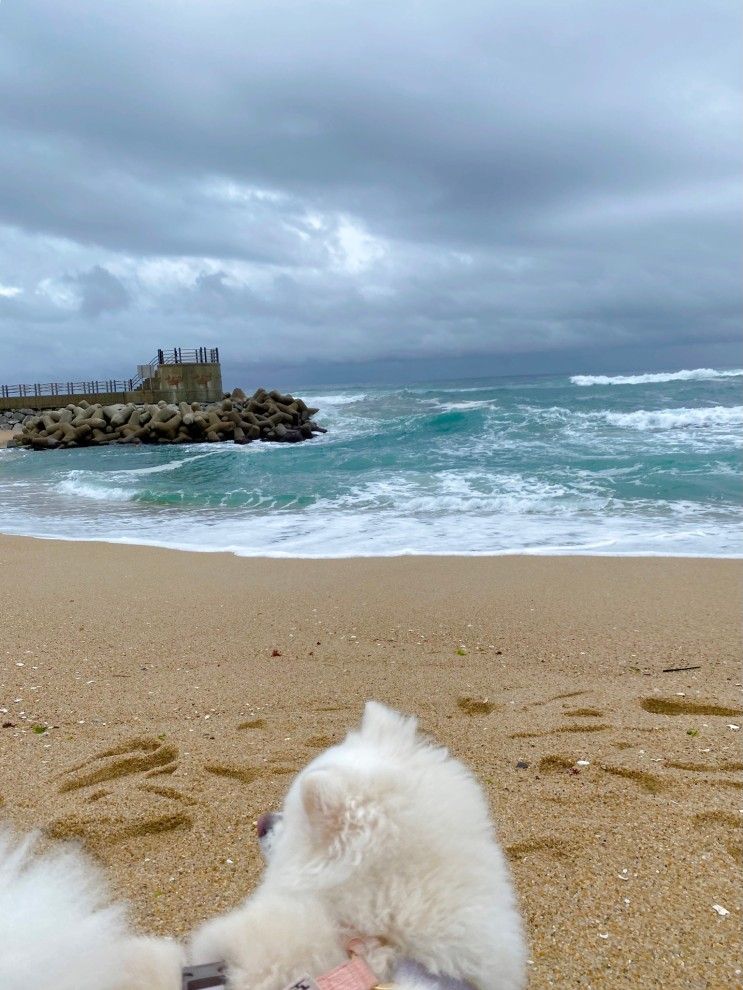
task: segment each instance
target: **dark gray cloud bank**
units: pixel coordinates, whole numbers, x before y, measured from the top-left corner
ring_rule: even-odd
[[[243,0],[2,0],[0,18],[0,382],[130,373],[160,346],[221,345],[229,378],[249,383],[266,373],[306,381],[560,370],[636,370],[739,362],[740,272],[739,12],[737,0],[400,0],[362,3],[351,0]]]

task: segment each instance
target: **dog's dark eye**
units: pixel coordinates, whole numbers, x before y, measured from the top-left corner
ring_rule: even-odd
[[[256,826],[257,834],[259,839],[263,839],[272,829],[281,817],[281,814],[270,812],[261,815],[257,821]]]

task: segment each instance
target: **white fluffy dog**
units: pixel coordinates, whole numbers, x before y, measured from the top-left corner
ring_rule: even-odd
[[[401,988],[437,986],[436,977],[468,983],[477,990],[514,990],[524,985],[525,953],[520,921],[504,857],[495,840],[484,796],[471,774],[445,751],[424,741],[416,734],[416,722],[375,703],[368,703],[360,729],[318,757],[296,778],[285,800],[283,814],[260,823],[270,849],[265,877],[260,888],[242,907],[205,925],[192,941],[194,961],[225,958],[236,990],[281,990],[305,974],[315,978],[345,961],[349,940],[361,939],[368,964],[381,982],[392,979]]]
[[[287,990],[292,986],[368,990],[382,982],[403,990],[466,987],[476,990],[518,990],[525,985],[525,946],[507,866],[493,833],[485,798],[471,774],[460,763],[416,734],[416,722],[373,702],[367,705],[360,729],[315,759],[292,783],[281,814],[262,816],[258,830],[268,863],[262,885],[241,907],[204,925],[193,937],[189,951],[193,964],[226,961],[229,990]],[[175,945],[128,937],[116,910],[99,908],[99,891],[79,859],[62,856],[28,864],[23,853],[0,851],[0,988],[12,990],[180,990],[180,962]],[[8,910],[20,918],[6,922]]]

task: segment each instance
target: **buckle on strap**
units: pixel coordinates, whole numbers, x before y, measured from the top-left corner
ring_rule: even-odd
[[[202,965],[182,967],[182,975],[181,990],[208,990],[208,988],[226,987],[227,981],[227,968],[226,963],[221,961]]]

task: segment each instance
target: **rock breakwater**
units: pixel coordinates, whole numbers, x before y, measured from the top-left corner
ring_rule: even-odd
[[[301,399],[260,388],[250,397],[238,388],[220,401],[212,403],[126,403],[106,405],[89,403],[85,400],[59,408],[34,412],[24,417],[21,430],[16,429],[8,446],[25,447],[37,450],[115,444],[170,444],[230,441],[239,444],[261,441],[295,443],[327,431],[311,419],[320,410],[310,407]]]

